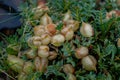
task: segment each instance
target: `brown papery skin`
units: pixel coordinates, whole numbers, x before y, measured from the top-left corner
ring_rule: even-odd
[[[48,1],[44,0],[38,0],[38,3],[36,4],[41,5],[42,3],[42,5],[46,3]]]

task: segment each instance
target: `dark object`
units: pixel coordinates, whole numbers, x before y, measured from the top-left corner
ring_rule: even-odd
[[[22,1],[23,0],[0,0],[0,30],[7,29],[12,29],[17,28],[21,26],[20,17],[19,13],[21,12],[19,11],[18,7]]]

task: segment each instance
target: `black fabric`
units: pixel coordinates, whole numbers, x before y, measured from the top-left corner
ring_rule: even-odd
[[[0,30],[5,29],[12,29],[17,28],[21,26],[20,17],[19,13],[21,12],[19,11],[18,7],[22,1],[23,0],[0,0]]]

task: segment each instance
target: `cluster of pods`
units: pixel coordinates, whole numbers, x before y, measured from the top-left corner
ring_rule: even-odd
[[[26,80],[28,74],[32,73],[33,72],[38,71],[44,73],[47,71],[47,67],[49,63],[49,61],[55,60],[57,57],[59,53],[56,50],[52,49],[51,50],[51,45],[57,48],[58,48],[63,45],[65,41],[69,41],[72,40],[75,34],[75,32],[79,30],[82,36],[87,37],[92,37],[94,34],[94,30],[92,26],[88,23],[82,22],[81,27],[79,27],[80,22],[77,21],[72,18],[71,13],[69,10],[68,12],[64,14],[64,16],[63,20],[57,23],[53,23],[53,22],[49,15],[46,12],[40,19],[40,25],[33,27],[34,35],[28,39],[27,44],[28,42],[29,49],[24,51],[23,54],[25,54],[28,60],[29,61],[26,61],[14,55],[11,55],[9,54],[7,59],[8,63],[12,70],[19,73],[18,78],[18,80]],[[81,61],[82,65],[85,70],[92,71],[90,70],[96,71],[97,59],[96,61],[95,57],[89,54],[89,50],[87,47],[83,46],[80,47],[75,49],[75,51],[74,55],[76,58],[77,59],[81,59]],[[68,75],[69,80],[76,80],[76,78],[74,74],[75,70],[72,64],[65,64],[61,67],[63,67],[63,71]],[[57,28],[60,27],[60,29]]]

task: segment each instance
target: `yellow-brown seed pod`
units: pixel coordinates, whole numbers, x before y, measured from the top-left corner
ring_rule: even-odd
[[[75,52],[75,57],[78,59],[80,59],[88,55],[89,53],[89,51],[87,47],[81,46],[81,47],[76,49]]]
[[[26,72],[24,73],[29,74],[33,72],[35,68],[35,67],[32,62],[28,61],[29,62],[25,62],[23,68],[23,72]]]
[[[66,27],[71,27],[72,28],[74,32],[78,30],[79,28],[79,22],[74,20],[68,20],[66,25],[68,26]]]
[[[45,26],[41,25],[37,25],[39,26],[35,26],[34,29],[34,35],[36,36],[40,36],[44,34],[45,32]]]
[[[68,10],[67,14],[66,12],[63,19],[63,22],[67,22],[67,21],[72,19],[71,12]]]
[[[34,62],[35,67],[36,71],[39,71],[40,62],[41,62],[39,57],[35,57]]]
[[[63,70],[66,74],[70,73],[73,74],[75,70],[73,66],[70,64],[66,64],[64,65],[63,66]]]
[[[57,52],[53,51],[49,51],[49,55],[48,60],[54,60],[57,56],[58,55]]]
[[[111,11],[106,13],[106,19],[108,20],[112,18],[113,16],[117,18],[118,17],[120,16],[120,10],[113,10]]]
[[[48,59],[46,58],[42,58],[36,57],[34,61],[34,64],[36,68],[36,71],[45,72],[47,69],[48,63]]]
[[[119,7],[120,5],[120,0],[116,0],[116,3]]]
[[[38,56],[42,58],[47,58],[49,55],[49,47],[44,45],[43,45],[39,47],[38,48]]]
[[[73,38],[74,34],[74,32],[71,27],[66,27],[62,29],[61,32],[65,37],[66,40],[71,40]]]
[[[90,70],[96,71],[97,60],[91,55],[90,55],[83,57],[81,61],[82,65],[85,70],[92,71]]]
[[[26,54],[27,58],[31,59],[35,58],[37,54],[36,50],[30,49],[28,51],[27,49],[24,53]]]
[[[52,36],[56,33],[57,29],[56,31],[56,24],[50,23],[52,24],[48,24],[45,28],[48,33]]]
[[[39,68],[40,73],[41,72],[45,72],[47,69],[48,63],[48,59],[46,58],[42,58],[39,60],[41,60]]]
[[[83,22],[82,21],[82,25],[80,29],[80,34],[81,32],[82,36],[87,37],[92,37],[94,35],[94,31],[92,26],[90,24]]]
[[[30,37],[27,42],[29,47],[34,48],[39,47],[41,44],[41,38],[38,36],[32,36],[34,37]]]
[[[46,3],[40,0],[38,0],[37,3],[38,4],[36,8],[32,8],[34,9],[32,10],[34,14],[33,18],[35,19],[39,19],[44,13],[49,11],[49,8],[44,4]]]
[[[76,80],[76,78],[73,74],[69,73],[68,74],[68,80]]]
[[[52,44],[57,47],[61,46],[64,42],[65,41],[65,37],[61,34],[57,34],[53,36],[51,41],[51,45]]]
[[[20,73],[22,70],[24,63],[25,62],[21,59],[13,55],[8,55],[7,61],[11,69],[15,71],[16,72]]]
[[[51,41],[51,36],[48,34],[45,34],[41,35],[41,41],[42,45],[48,45]]]
[[[49,17],[47,13],[45,13],[41,18],[40,22],[42,26],[43,25],[45,26],[52,23],[52,19]]]
[[[117,46],[120,47],[120,38],[118,38],[117,42]]]

